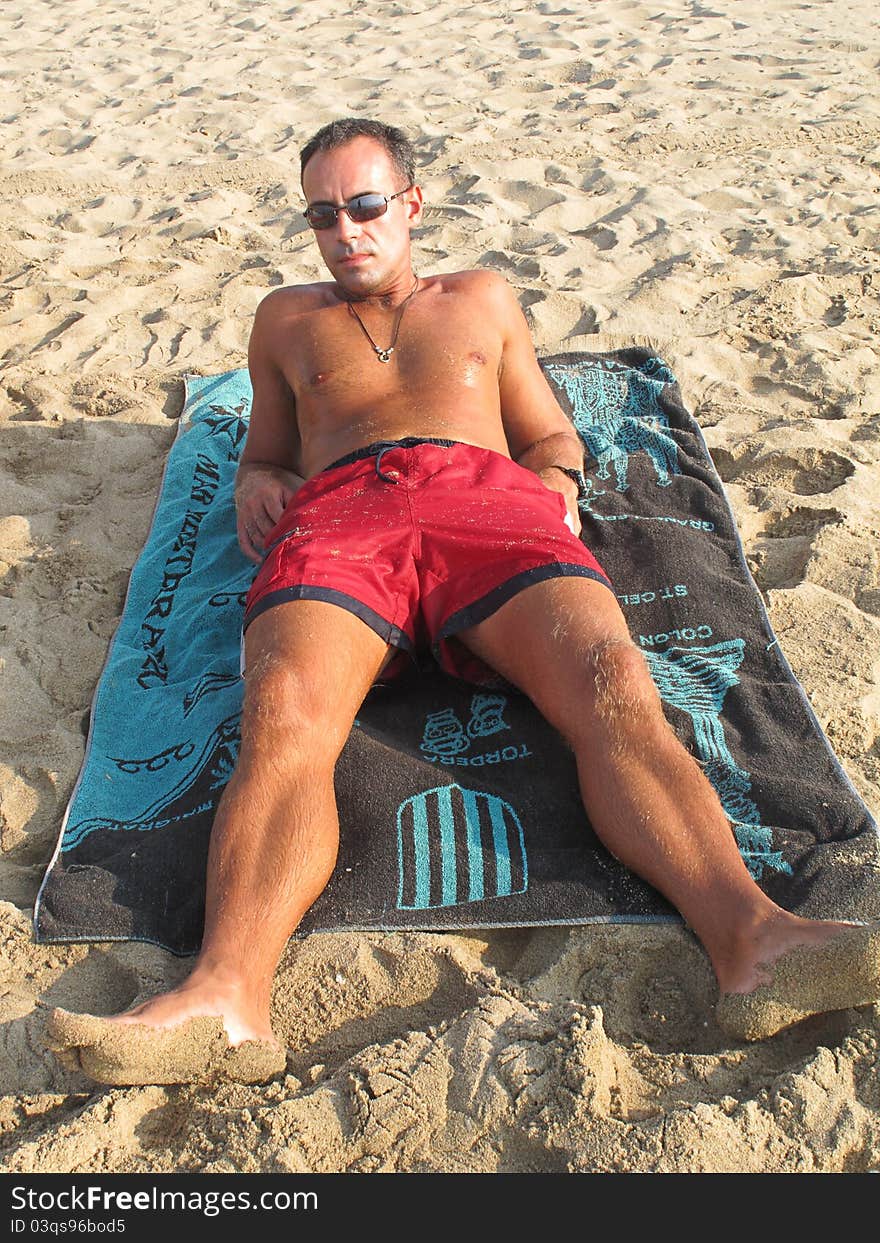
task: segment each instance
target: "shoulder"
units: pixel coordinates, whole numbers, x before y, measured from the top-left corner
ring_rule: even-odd
[[[330,305],[333,300],[330,282],[313,282],[315,283],[281,287],[274,289],[263,297],[257,308],[256,321],[268,327],[275,323]]]
[[[291,330],[295,323],[303,317],[324,307],[332,305],[331,282],[316,282],[316,283],[276,288],[264,296],[258,305],[252,325],[249,349],[251,354],[261,353],[274,358],[280,350],[289,348]]]
[[[499,272],[489,269],[470,269],[427,278],[438,283],[439,292],[469,301],[479,307],[480,313],[492,316],[494,322],[509,326],[522,316],[516,292],[505,277]]]
[[[439,282],[444,291],[467,293],[477,296],[502,298],[507,297],[515,297],[512,287],[502,274],[490,269],[472,269],[443,274],[427,279]]]

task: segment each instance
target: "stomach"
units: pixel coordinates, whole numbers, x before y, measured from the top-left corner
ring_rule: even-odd
[[[447,392],[442,400],[414,401],[375,401],[366,408],[346,411],[341,417],[338,409],[309,417],[310,412],[298,411],[301,445],[301,472],[308,478],[339,458],[376,442],[416,437],[449,439],[493,450],[509,457],[510,453],[503,427],[498,398],[477,400],[471,390],[462,402],[451,402]]]

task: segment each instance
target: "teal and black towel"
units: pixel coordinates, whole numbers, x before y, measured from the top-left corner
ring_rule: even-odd
[[[583,538],[611,577],[636,642],[644,652],[671,722],[718,792],[743,857],[757,882],[781,905],[804,915],[864,919],[880,916],[877,828],[837,761],[773,634],[760,596],[748,571],[732,515],[698,426],[685,409],[674,376],[662,360],[636,347],[607,354],[565,354],[542,359],[544,371],[585,444],[589,487],[582,506]],[[35,933],[40,941],[142,939],[183,954],[196,951],[202,931],[206,853],[214,811],[237,757],[240,718],[239,637],[244,599],[255,570],[236,548],[232,483],[247,429],[251,392],[245,370],[209,378],[192,378],[147,545],[132,574],[124,612],[94,699],[86,756],[36,908]],[[393,684],[370,691],[336,769],[342,841],[336,873],[299,929],[445,929],[667,919],[675,914],[651,887],[632,876],[599,844],[583,812],[572,753],[522,695],[471,686],[439,672],[411,670]]]

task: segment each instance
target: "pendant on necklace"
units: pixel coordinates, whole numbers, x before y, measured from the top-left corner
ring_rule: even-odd
[[[393,347],[386,349],[374,348],[380,362],[387,363],[390,361],[391,356],[394,351]]]

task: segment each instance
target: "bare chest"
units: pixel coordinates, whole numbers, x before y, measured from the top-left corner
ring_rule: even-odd
[[[334,411],[343,418],[350,410],[404,402],[444,400],[443,394],[454,393],[479,399],[497,391],[501,346],[500,334],[494,326],[474,322],[472,317],[453,312],[444,315],[442,299],[424,306],[410,305],[401,316],[383,308],[339,306],[309,317],[298,328],[284,361],[285,374],[297,400],[299,419],[305,414]]]

